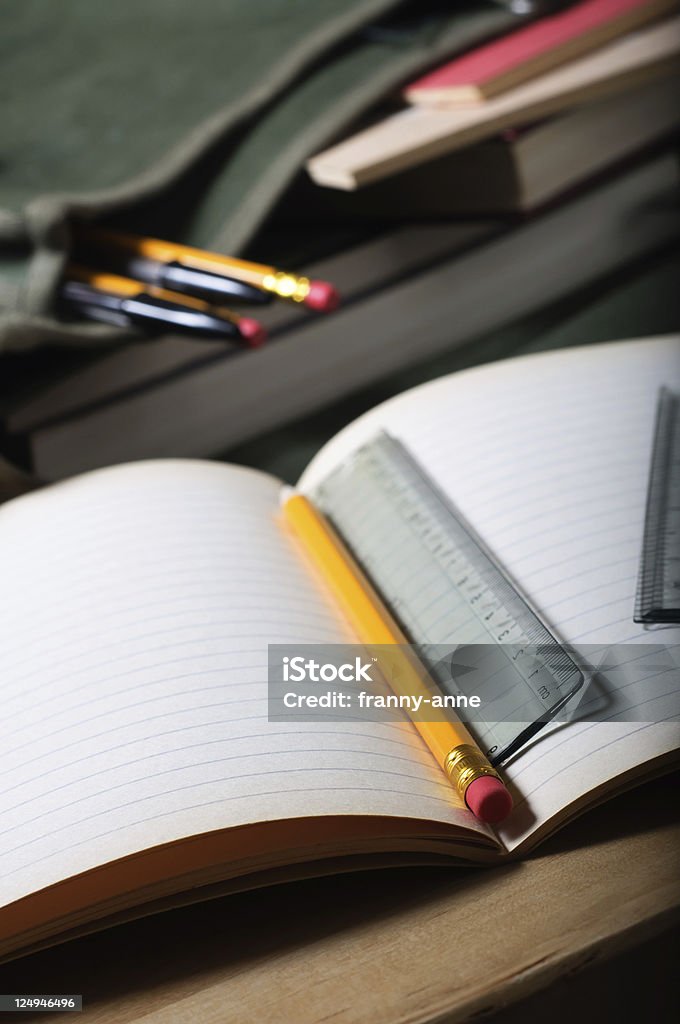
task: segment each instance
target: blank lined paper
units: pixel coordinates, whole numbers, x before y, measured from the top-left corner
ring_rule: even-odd
[[[10,503],[0,510],[0,605],[0,649],[3,653],[3,714],[0,726],[0,871],[3,903],[109,860],[193,834],[243,823],[303,815],[346,813],[425,817],[475,827],[468,812],[458,810],[453,792],[408,724],[270,724],[267,720],[267,643],[347,642],[351,637],[278,523],[279,481],[251,471],[195,461],[144,462],[97,472]]]
[[[277,518],[281,483],[252,471],[200,462],[166,460],[103,470],[9,503],[0,510],[0,648],[3,653],[3,715],[0,725],[0,881],[3,904],[110,860],[206,831],[271,819],[337,814],[413,817],[470,829],[469,838],[488,839],[489,832],[464,811],[411,725],[358,722],[296,724],[267,722],[267,643],[343,643],[354,639]],[[632,621],[657,393],[661,383],[680,389],[680,340],[627,343],[515,360],[445,378],[384,404],[343,432],[316,459],[302,482],[308,490],[345,455],[382,428],[399,438],[461,510],[560,637],[577,645],[680,643],[680,630],[650,631]],[[655,725],[618,721],[605,711],[601,721],[570,724],[539,740],[507,770],[519,806],[501,836],[509,848],[528,841],[591,791],[678,749],[678,728],[672,719],[678,673],[644,678],[626,694],[641,708],[656,700]]]
[[[621,343],[522,358],[468,371],[424,385],[373,410],[338,435],[314,461],[301,481],[308,491],[342,459],[381,429],[401,440],[473,526],[559,637],[592,655],[596,645],[605,660],[607,644],[680,643],[680,629],[648,630],[633,621],[656,404],[661,385],[680,387],[680,339],[674,338]],[[502,833],[508,847],[516,846],[563,809],[599,785],[678,748],[678,671],[670,666],[664,673],[653,670],[625,695],[640,712],[640,723],[616,721],[616,706],[602,713],[603,721],[571,724],[538,741],[504,773],[517,787],[517,811]],[[395,575],[404,570],[398,549],[392,552]],[[433,643],[447,641],[444,623],[441,638],[428,638]]]

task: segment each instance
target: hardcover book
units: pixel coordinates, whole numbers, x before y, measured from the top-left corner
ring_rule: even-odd
[[[404,92],[406,100],[416,104],[439,104],[452,105],[483,101],[504,91],[592,50],[660,16],[676,6],[675,0],[585,0],[474,50],[434,70],[407,86]]]

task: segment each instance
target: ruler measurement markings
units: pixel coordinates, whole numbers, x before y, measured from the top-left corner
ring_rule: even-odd
[[[680,396],[664,388],[659,396],[652,451],[635,615],[635,622],[651,625],[680,621]]]
[[[511,701],[513,714],[532,707],[548,710],[582,687],[583,678],[577,667],[532,611],[469,528],[400,445],[386,435],[379,435],[327,478],[318,489],[319,502],[349,544],[427,662],[436,658],[436,647],[449,643],[458,648],[491,641],[501,649],[513,647],[512,665],[492,668],[479,685]],[[478,724],[477,729],[495,749],[512,741],[519,722]],[[526,688],[517,687],[514,675],[519,676]],[[395,552],[401,565],[395,571]],[[499,675],[507,682],[499,688]],[[445,681],[451,689],[451,676]]]

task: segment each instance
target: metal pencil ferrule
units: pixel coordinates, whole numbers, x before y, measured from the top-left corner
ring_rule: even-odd
[[[265,275],[261,283],[264,289],[273,293],[282,298],[289,299],[296,302],[303,302],[309,293],[311,284],[308,278],[280,271]]]
[[[499,774],[490,764],[485,756],[473,746],[468,744],[462,744],[449,752],[444,761],[444,769],[462,798],[465,799],[465,794],[470,784],[477,779],[487,775],[499,779]]]

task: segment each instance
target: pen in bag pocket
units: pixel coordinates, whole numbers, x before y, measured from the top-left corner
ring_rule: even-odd
[[[262,325],[252,318],[240,316],[223,308],[210,305],[204,301],[152,286],[146,286],[132,279],[75,265],[68,265],[60,294],[63,301],[86,317],[122,326],[139,326],[147,330],[179,332],[202,338],[228,339],[241,342],[249,346],[258,346],[266,339],[266,332]]]

